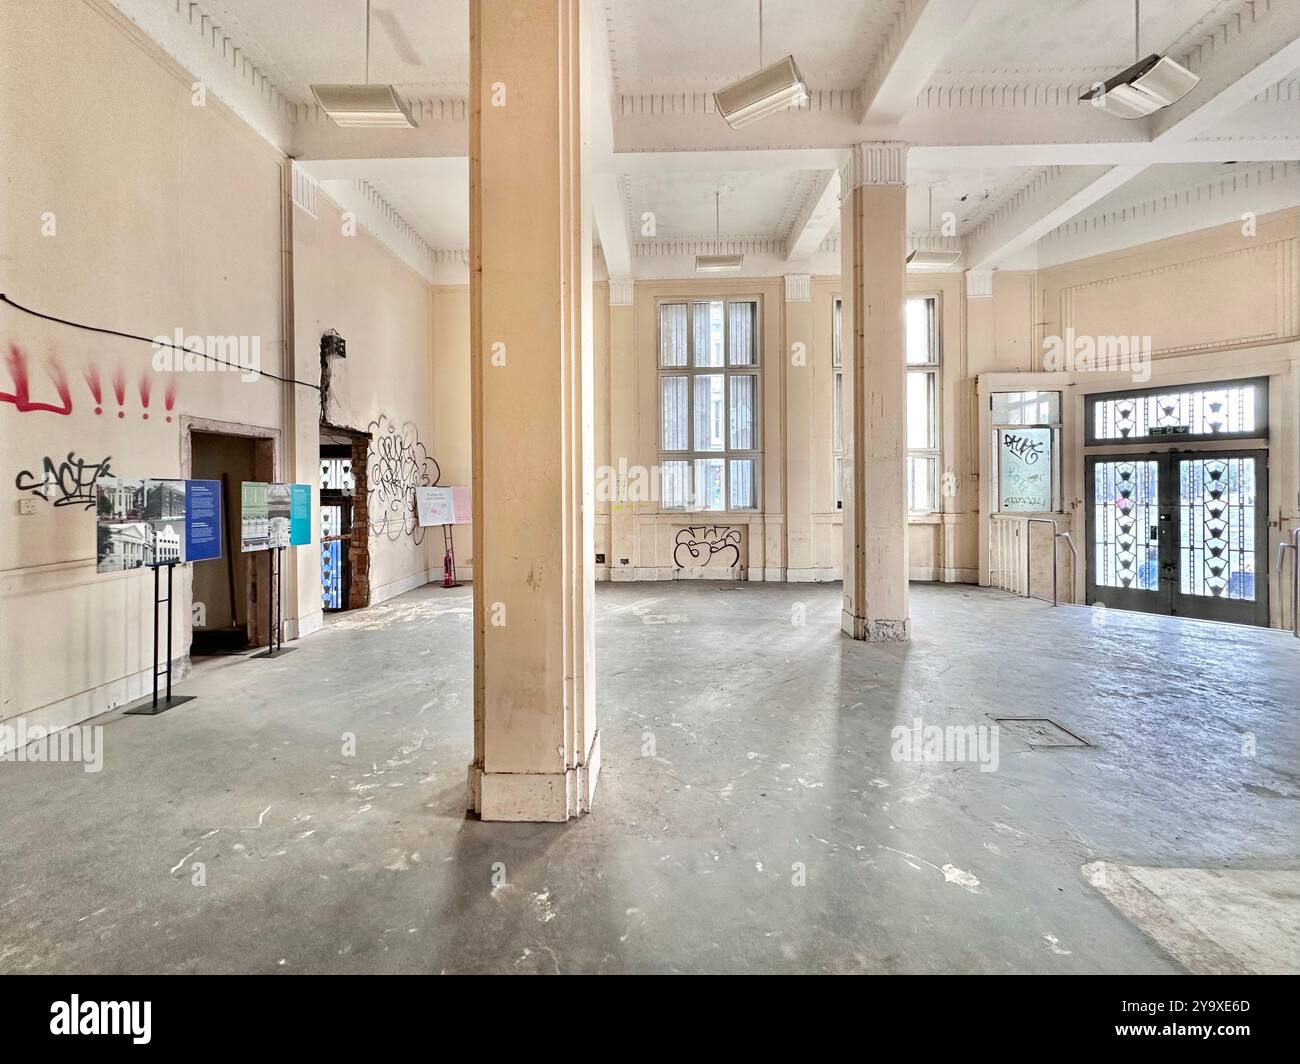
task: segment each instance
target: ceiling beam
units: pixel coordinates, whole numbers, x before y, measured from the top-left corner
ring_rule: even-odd
[[[925,88],[949,51],[979,0],[906,0],[895,21],[881,50],[875,58],[864,82],[861,98],[863,120],[870,123],[897,124],[915,107],[918,94]]]
[[[1145,167],[1119,166],[1109,168],[1090,166],[1054,170],[1026,189],[984,223],[966,241],[966,269],[990,268],[1022,251],[1136,176]]]
[[[1170,140],[1185,141],[1194,137],[1210,135],[1253,99],[1300,68],[1300,5],[1293,0],[1256,0],[1244,12],[1229,21],[1188,56],[1189,68],[1202,78],[1196,87],[1177,103],[1152,116],[1152,142],[1155,146]],[[1289,128],[1295,129],[1294,108],[1287,120]]]
[[[626,209],[619,176],[612,173],[597,173],[592,176],[591,197],[595,226],[610,278],[617,280],[625,280],[633,277],[632,256],[632,244],[628,234]]]
[[[1231,120],[1232,115],[1300,67],[1300,4],[1278,0],[1259,0],[1238,17],[1230,20],[1187,57],[1190,68],[1202,78],[1198,85],[1176,104],[1151,116],[1149,141],[1130,149],[1128,160],[1098,175],[1091,166],[1068,171],[1054,171],[1050,179],[1010,205],[973,234],[966,248],[972,269],[991,266],[1029,247],[1154,165],[1178,161],[1183,153],[1224,148],[1227,162],[1252,158],[1244,141],[1195,141],[1191,138],[1211,134]],[[1267,160],[1294,158],[1294,154],[1272,154]],[[915,148],[911,154],[912,165],[919,165]],[[1094,152],[1088,162],[1102,162]]]
[[[612,165],[614,148],[613,95],[613,76],[608,34],[604,30],[604,13],[598,0],[585,0],[592,30],[590,35],[591,63],[589,144],[592,169],[591,179],[591,201],[594,223],[610,279],[627,280],[633,277],[632,244],[628,232],[625,206],[620,177]]]
[[[786,261],[791,262],[808,260],[819,248],[839,215],[840,179],[839,170],[831,170],[820,175],[818,182],[791,228],[787,240]]]

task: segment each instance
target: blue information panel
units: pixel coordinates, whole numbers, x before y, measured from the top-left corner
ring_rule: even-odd
[[[214,480],[191,480],[185,482],[185,562],[217,559],[221,557],[222,527],[221,500],[221,482]]]
[[[308,545],[311,541],[311,486],[307,484],[291,484],[290,489],[290,545]]]

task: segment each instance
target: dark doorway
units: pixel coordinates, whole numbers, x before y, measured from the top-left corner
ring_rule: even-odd
[[[369,536],[366,471],[369,442],[369,434],[339,426],[322,425],[320,439],[321,485],[321,580],[322,608],[327,613],[362,608],[369,605]]]
[[[220,432],[191,430],[191,478],[221,481],[222,486],[222,558],[192,566],[192,657],[237,653],[266,642],[264,611],[257,610],[258,588],[267,586],[269,572],[263,553],[246,554],[241,551],[239,526],[242,484],[246,481],[269,481],[274,479],[274,442],[272,438]]]

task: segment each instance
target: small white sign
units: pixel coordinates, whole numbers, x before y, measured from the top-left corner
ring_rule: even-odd
[[[466,524],[471,522],[469,489],[465,487],[449,487],[416,487],[417,515],[419,526],[429,526]]]

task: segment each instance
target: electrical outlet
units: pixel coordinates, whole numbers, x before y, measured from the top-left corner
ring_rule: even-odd
[[[19,500],[18,511],[20,515],[31,515],[36,513],[36,504],[34,499],[28,498]]]

